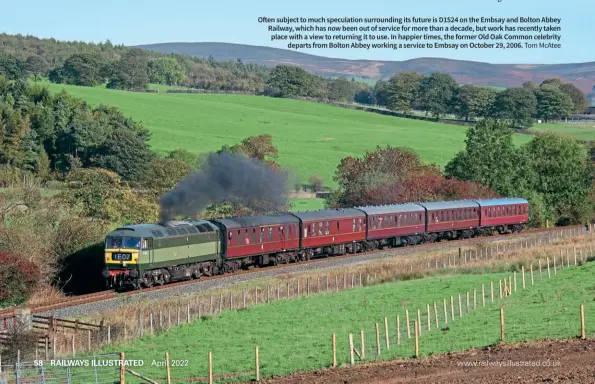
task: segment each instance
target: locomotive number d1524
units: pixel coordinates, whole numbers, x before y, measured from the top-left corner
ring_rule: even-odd
[[[130,253],[112,253],[112,260],[117,261],[131,261],[132,257],[132,254]]]

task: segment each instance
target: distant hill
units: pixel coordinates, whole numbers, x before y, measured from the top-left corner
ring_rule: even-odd
[[[235,60],[240,58],[245,62],[252,62],[272,67],[281,64],[297,65],[313,73],[330,77],[339,76],[357,77],[367,79],[385,79],[399,71],[414,71],[422,73],[430,73],[436,71],[449,73],[460,83],[505,87],[520,86],[523,82],[531,80],[538,84],[545,79],[555,77],[575,85],[586,93],[590,93],[595,83],[595,62],[545,65],[519,64],[492,64],[481,62],[434,58],[419,58],[403,61],[352,60],[323,57],[290,50],[267,47],[226,43],[166,43],[142,45],[136,47],[166,53],[186,54],[206,58],[210,56],[219,61]]]

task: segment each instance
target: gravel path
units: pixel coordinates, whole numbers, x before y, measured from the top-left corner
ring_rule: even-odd
[[[199,292],[222,288],[252,280],[286,274],[313,271],[364,264],[398,255],[402,255],[447,249],[457,248],[462,244],[445,242],[423,247],[412,247],[389,249],[383,252],[378,252],[341,258],[330,258],[318,262],[306,264],[293,264],[283,268],[255,270],[251,273],[229,276],[203,281],[198,280],[193,284],[182,285],[151,291],[143,292],[130,296],[123,296],[119,298],[68,307],[37,314],[43,316],[50,316],[65,318],[88,315],[113,309],[135,302],[147,301],[175,296],[187,296]],[[494,244],[512,239],[532,239],[541,237],[547,239],[550,232],[539,232],[514,235],[499,239],[483,238],[484,241]]]

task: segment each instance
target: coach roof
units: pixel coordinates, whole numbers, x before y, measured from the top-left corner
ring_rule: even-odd
[[[292,213],[304,221],[328,220],[335,219],[357,217],[363,217],[365,216],[364,212],[354,208],[345,208],[341,209],[323,210],[316,211],[296,212]]]
[[[406,204],[399,204],[376,206],[372,206],[356,207],[365,212],[369,215],[380,215],[396,213],[409,212],[417,212],[424,211],[424,208],[417,204],[410,203]]]
[[[495,206],[499,205],[522,204],[528,204],[528,200],[521,198],[500,198],[496,199],[483,199],[475,200],[475,203],[476,202],[482,206]]]
[[[299,224],[299,220],[294,216],[286,214],[280,215],[267,215],[257,216],[239,217],[224,219],[216,219],[211,221],[216,222],[224,225],[228,229],[263,226],[286,224],[293,224],[291,223]]]
[[[479,204],[472,200],[457,200],[453,201],[432,202],[422,203],[417,203],[429,210],[457,209],[462,208],[479,208]]]

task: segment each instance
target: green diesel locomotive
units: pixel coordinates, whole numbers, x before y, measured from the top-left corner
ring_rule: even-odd
[[[138,289],[167,283],[178,280],[197,278],[204,275],[209,276],[221,273],[221,243],[220,230],[213,223],[202,220],[173,221],[164,226],[159,224],[146,224],[132,225],[120,227],[108,234],[105,241],[105,267],[103,274],[106,279],[108,288],[122,289],[127,288]]]

